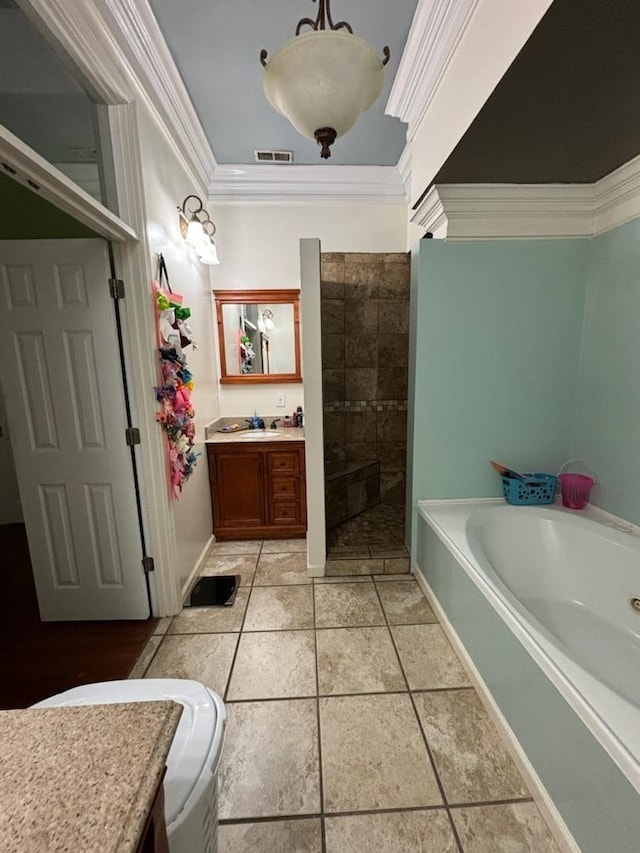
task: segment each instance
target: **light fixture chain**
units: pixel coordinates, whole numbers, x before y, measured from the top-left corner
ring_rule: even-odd
[[[315,31],[327,29],[327,22],[329,25],[329,29],[334,31],[344,29],[353,34],[353,30],[348,22],[342,21],[334,25],[331,15],[330,4],[330,0],[319,0],[319,10],[316,19],[304,18],[299,21],[294,35],[299,36],[301,29],[305,26],[309,26]]]

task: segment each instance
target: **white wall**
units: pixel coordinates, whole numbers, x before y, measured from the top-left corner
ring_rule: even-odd
[[[404,252],[407,239],[406,206],[382,204],[255,204],[209,205],[210,214],[216,225],[216,242],[221,263],[213,271],[214,289],[300,289],[300,238],[320,238],[322,252]],[[240,387],[220,386],[219,391],[220,415],[225,416],[247,416],[253,414],[254,408],[262,415],[285,414],[304,404],[302,383],[288,384]],[[286,409],[276,409],[275,400],[278,391],[286,392]]]
[[[308,419],[305,431],[305,440],[307,523],[307,564],[309,572],[313,577],[325,575],[326,547],[323,431],[323,406],[321,386],[320,382],[307,384],[306,401]],[[302,360],[306,371],[311,375],[321,376],[321,323],[313,323],[311,317],[319,317],[321,308],[320,291],[320,244],[318,240],[303,239],[300,244],[301,290],[301,314],[310,329],[302,344]]]
[[[147,236],[155,267],[158,253],[163,253],[168,268],[172,289],[184,295],[184,304],[192,309],[191,323],[198,349],[187,348],[188,365],[194,376],[195,387],[193,395],[196,427],[196,451],[202,455],[179,500],[171,502],[176,538],[175,572],[183,590],[212,534],[212,521],[209,482],[203,430],[204,425],[218,415],[217,392],[217,358],[214,346],[210,268],[200,263],[192,250],[184,241],[180,233],[177,208],[190,193],[205,195],[194,183],[151,117],[140,107],[139,114],[145,200],[147,211]],[[149,287],[151,283],[139,283]]]

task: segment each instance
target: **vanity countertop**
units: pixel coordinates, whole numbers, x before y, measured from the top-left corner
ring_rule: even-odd
[[[205,444],[226,444],[230,443],[237,444],[276,442],[304,441],[304,428],[288,427],[284,428],[280,425],[274,430],[260,430],[242,429],[232,432],[219,432],[221,427],[231,423],[244,423],[244,418],[221,418],[205,426]],[[274,418],[265,418],[265,423],[267,424]]]
[[[136,850],[164,770],[166,760],[183,708],[171,700],[134,703],[0,711],[0,849],[5,853],[29,851],[82,851],[86,853],[131,853]]]

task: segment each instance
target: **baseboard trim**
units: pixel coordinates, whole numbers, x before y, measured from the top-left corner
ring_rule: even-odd
[[[191,592],[191,589],[195,581],[199,576],[203,565],[210,549],[214,541],[214,537],[212,534],[207,541],[186,581],[181,590],[181,598],[183,605],[184,605]]]
[[[429,602],[451,644],[459,657],[473,685],[477,691],[490,717],[503,737],[517,766],[533,796],[534,800],[562,853],[581,853],[580,849],[526,754],[504,716],[458,635],[427,581],[416,565],[412,564],[412,573]]]

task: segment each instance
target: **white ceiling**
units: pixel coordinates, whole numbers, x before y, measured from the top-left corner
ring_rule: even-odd
[[[296,165],[322,165],[319,148],[314,141],[303,138],[267,102],[262,89],[263,69],[258,59],[261,49],[266,48],[270,56],[294,35],[297,22],[304,17],[316,18],[317,4],[307,0],[153,0],[150,4],[184,81],[217,161],[226,164],[250,164],[254,162],[254,149],[293,150]],[[372,165],[395,166],[407,141],[405,126],[397,119],[384,115],[384,110],[418,0],[333,0],[332,15],[334,21],[347,20],[356,34],[366,39],[382,55],[383,46],[389,45],[392,57],[386,68],[384,91],[374,106],[361,117],[353,129],[332,146],[331,165]]]

